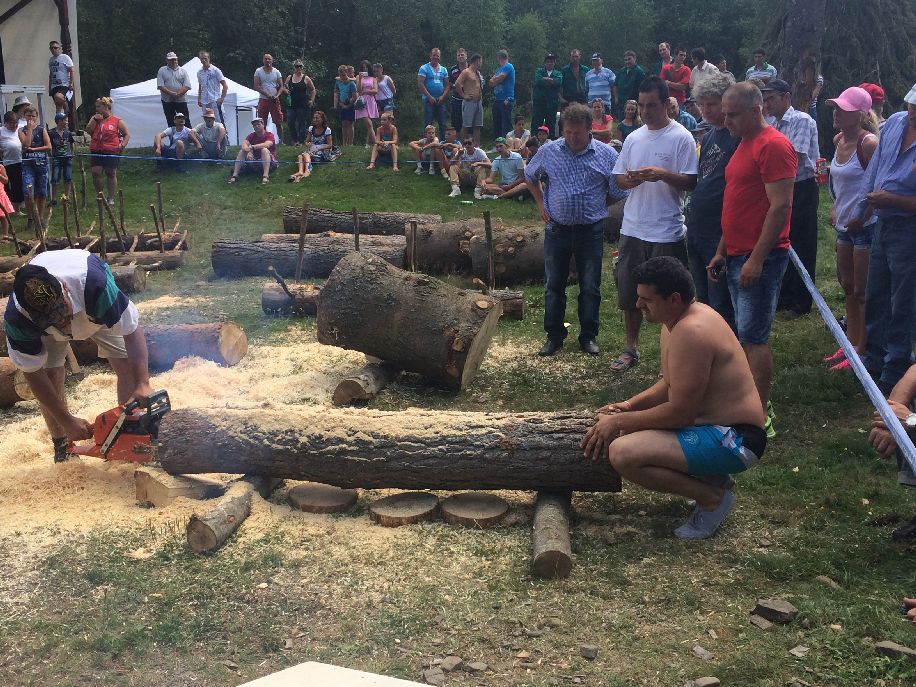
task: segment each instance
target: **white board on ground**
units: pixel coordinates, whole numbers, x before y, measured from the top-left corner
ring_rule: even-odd
[[[238,687],[302,687],[306,685],[313,687],[406,687],[422,685],[421,683],[383,676],[316,662],[306,662],[244,684]]]

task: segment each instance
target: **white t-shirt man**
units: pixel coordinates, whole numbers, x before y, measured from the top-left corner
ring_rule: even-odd
[[[685,220],[683,212],[685,193],[662,181],[645,182],[630,190],[625,204],[621,234],[654,243],[670,243],[680,240],[686,233]],[[676,121],[671,121],[664,129],[650,130],[644,126],[629,134],[613,170],[613,174],[625,174],[629,171],[647,167],[659,167],[678,174],[696,175],[699,167],[693,135]]]
[[[260,81],[261,90],[270,97],[275,97],[283,86],[282,77],[281,73],[278,69],[274,68],[268,73],[263,66],[256,69],[255,75]]]
[[[200,69],[197,74],[200,92],[200,99],[203,104],[215,105],[222,94],[222,82],[226,79],[219,68],[211,64],[209,69]]]
[[[68,87],[70,83],[70,79],[69,70],[73,68],[74,64],[69,55],[62,52],[59,55],[53,56],[49,59],[49,67],[51,86],[52,89],[58,87]]]

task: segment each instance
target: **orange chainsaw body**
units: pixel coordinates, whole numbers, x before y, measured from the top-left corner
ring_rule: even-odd
[[[161,389],[150,396],[144,409],[136,402],[118,406],[97,416],[93,425],[93,444],[77,444],[70,449],[71,453],[97,457],[107,460],[112,460],[145,463],[155,459],[159,419],[170,409],[168,394]]]

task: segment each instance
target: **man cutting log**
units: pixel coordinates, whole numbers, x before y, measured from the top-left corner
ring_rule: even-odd
[[[118,403],[123,404],[132,399],[144,400],[152,391],[149,382],[147,348],[137,308],[117,286],[108,265],[86,250],[67,249],[40,253],[16,273],[13,290],[4,315],[4,325],[10,359],[24,374],[29,386],[39,403],[53,442],[55,463],[67,460],[69,441],[91,438],[92,430],[89,422],[69,413],[64,389],[64,364],[69,341],[90,339],[97,344],[100,357],[106,357],[117,376]]]
[[[653,386],[631,398],[599,408],[597,421],[581,441],[586,456],[594,460],[607,458],[620,475],[651,490],[681,495],[694,500],[696,505],[688,520],[674,531],[680,539],[704,539],[714,534],[734,504],[730,475],[746,470],[757,462],[766,448],[765,416],[744,351],[727,323],[714,309],[695,301],[695,288],[688,270],[674,257],[654,257],[638,267],[634,274],[637,285],[637,305],[649,321],[662,324],[660,338],[662,376]]]

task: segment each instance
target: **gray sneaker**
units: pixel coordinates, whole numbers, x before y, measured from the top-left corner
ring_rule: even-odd
[[[719,506],[714,511],[703,511],[699,507],[695,507],[688,520],[674,531],[675,536],[680,539],[686,539],[695,540],[708,538],[714,534],[734,505],[736,496],[730,491],[726,490]]]

